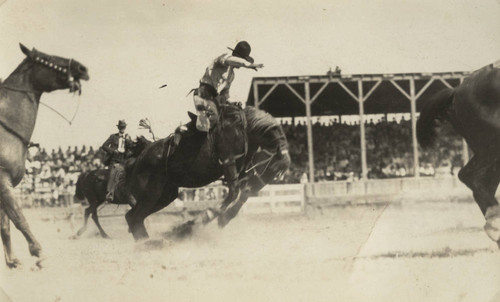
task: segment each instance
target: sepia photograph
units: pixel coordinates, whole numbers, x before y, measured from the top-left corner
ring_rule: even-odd
[[[500,183],[500,0],[319,0],[315,1],[185,0],[120,1],[0,0],[0,232],[5,262],[0,263],[0,302],[6,302],[271,301],[401,301],[500,302],[500,207],[497,190]]]

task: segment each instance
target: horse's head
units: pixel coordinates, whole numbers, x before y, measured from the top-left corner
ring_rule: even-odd
[[[225,177],[229,182],[236,181],[240,172],[237,168],[238,164],[243,167],[245,158],[248,148],[248,141],[246,131],[247,124],[245,115],[240,106],[231,104],[221,105],[220,112],[220,118],[215,130],[219,132],[217,135],[215,143],[218,154],[224,168]]]
[[[26,60],[31,64],[32,71],[31,74],[31,78],[33,82],[33,88],[42,92],[49,92],[55,90],[69,88],[71,93],[77,91],[81,94],[81,88],[80,79],[85,80],[89,79],[88,71],[86,67],[77,61],[72,59],[68,59],[60,57],[48,55],[34,49],[30,51],[28,48],[21,44],[20,43],[20,48],[27,58]]]
[[[140,137],[139,135],[131,148],[131,157],[132,157],[136,158],[146,147],[147,146],[152,143],[152,142],[147,139],[143,136],[141,135]]]

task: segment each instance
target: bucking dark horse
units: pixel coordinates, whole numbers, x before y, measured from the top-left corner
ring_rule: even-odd
[[[464,137],[474,154],[467,164],[460,170],[458,178],[472,190],[474,198],[486,219],[485,230],[488,236],[500,246],[500,206],[495,196],[500,179],[500,60],[474,72],[457,87],[453,89],[445,89],[439,92],[424,104],[420,117],[417,123],[417,135],[420,145],[424,148],[431,146],[436,138],[436,120],[443,120],[451,123],[455,130]]]
[[[101,236],[104,238],[110,238],[108,236],[99,223],[97,212],[98,207],[106,201],[106,193],[109,176],[109,169],[95,169],[97,170],[88,171],[83,173],[79,176],[76,184],[75,199],[82,201],[86,199],[90,205],[84,210],[84,224],[73,238],[75,239],[82,235],[86,230],[89,216],[91,215],[94,222],[98,228]],[[118,183],[112,204],[129,204],[131,207],[135,205],[135,201],[132,197],[124,181]],[[131,153],[125,162],[125,166],[133,165],[134,161],[150,142],[141,136],[136,141],[131,149]]]
[[[133,235],[136,240],[147,238],[148,234],[144,225],[145,218],[167,206],[178,197],[178,187],[201,187],[219,179],[223,174],[229,188],[229,192],[220,209],[207,209],[202,219],[205,223],[219,215],[219,226],[225,226],[237,213],[250,194],[255,194],[275,177],[287,170],[290,163],[286,138],[280,125],[269,115],[252,107],[248,107],[243,110],[238,106],[231,104],[221,106],[219,121],[209,135],[199,132],[191,136],[184,137],[172,153],[174,136],[153,143],[141,153],[131,171],[127,171],[127,181],[137,203],[126,215],[126,220]],[[186,127],[195,127],[195,116],[191,116],[192,120]]]
[[[80,79],[89,80],[87,69],[77,61],[45,54],[34,49],[31,51],[21,44],[21,50],[26,56],[22,63],[16,68],[0,86],[0,178],[1,234],[7,266],[11,268],[19,266],[20,262],[14,255],[12,251],[10,233],[10,220],[24,236],[28,243],[30,254],[38,258],[37,265],[41,267],[42,255],[42,248],[31,232],[28,224],[15,197],[13,189],[24,178],[26,154],[34,128],[40,100],[42,93],[60,89],[69,88],[70,92],[81,92]]]

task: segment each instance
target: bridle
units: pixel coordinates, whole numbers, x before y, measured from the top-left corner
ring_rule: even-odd
[[[63,74],[67,75],[67,81],[72,88],[74,84],[74,78],[71,72],[71,65],[73,61],[73,58],[68,59],[68,63],[67,66],[60,66],[52,62],[54,56],[43,54],[43,56],[40,55],[41,53],[35,49],[33,49],[32,52],[28,58],[34,63],[43,65],[51,69],[58,71]],[[41,94],[41,91],[27,89],[9,86],[4,84],[0,84],[0,88],[3,88],[9,90],[23,93],[27,95],[31,102],[35,104],[36,102],[35,98],[31,95],[35,95],[35,93]],[[34,66],[30,66],[29,69],[30,69]]]
[[[70,87],[74,87],[74,78],[71,72],[71,66],[73,59],[68,59],[68,64],[65,66],[60,66],[52,62],[53,56],[48,55],[44,54],[41,56],[39,52],[35,49],[33,49],[31,54],[28,57],[30,61],[35,64],[41,64],[47,67],[55,70],[67,75],[67,80]],[[41,95],[42,91],[17,87],[0,83],[0,89],[3,89],[22,93],[26,95],[31,103],[36,107],[37,105],[36,94]],[[0,119],[0,125],[19,139],[23,142],[23,144],[29,147],[30,146],[30,142],[15,130],[7,125],[7,124]],[[61,117],[67,121],[70,125],[76,116],[76,112],[71,120],[68,119],[63,115],[53,108],[46,104],[42,102],[38,101],[38,103],[43,105],[50,109],[56,113]],[[33,68],[33,64],[26,69],[29,70]],[[77,112],[79,107],[79,103],[78,102]]]

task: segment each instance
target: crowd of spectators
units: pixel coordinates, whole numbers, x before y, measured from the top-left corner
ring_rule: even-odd
[[[26,164],[26,174],[20,187],[27,194],[22,195],[32,197],[31,203],[35,205],[58,205],[68,203],[74,194],[76,182],[80,173],[102,167],[102,151],[96,151],[91,147],[68,147],[64,152],[61,148],[48,152],[43,148],[31,148],[28,153]],[[357,122],[339,122],[332,119],[327,123],[318,121],[313,124],[315,179],[319,181],[356,180],[361,177],[360,129]],[[410,121],[403,119],[399,121],[378,121],[368,120],[365,125],[368,178],[406,177],[414,175],[412,138]],[[439,130],[439,137],[436,147],[430,150],[420,150],[420,176],[449,175],[456,174],[456,169],[462,166],[462,140],[450,127],[442,126]],[[290,123],[284,122],[282,125],[288,140],[290,154],[292,161],[291,168],[278,183],[291,183],[308,182],[308,172],[307,128],[304,122]]]
[[[28,151],[25,165],[26,169],[26,173],[19,187],[22,192],[31,199],[28,203],[37,206],[54,206],[68,204],[74,195],[76,182],[79,176],[82,172],[103,167],[101,160],[102,156],[101,152],[96,152],[92,147],[88,148],[84,146],[80,148],[76,147],[68,147],[64,152],[60,147],[57,151],[53,149],[49,153],[43,148],[33,147]]]
[[[320,181],[345,180],[355,180],[361,177],[360,127],[358,122],[341,122],[331,119],[328,123],[316,121],[312,126],[314,155],[315,180]],[[414,172],[411,121],[404,119],[398,121],[394,120],[388,122],[383,119],[377,123],[370,119],[365,123],[365,130],[368,176],[370,178],[386,178],[414,176]],[[419,168],[421,176],[448,175],[454,175],[462,165],[462,140],[449,125],[441,125],[438,130],[439,138],[434,148],[427,150],[419,149]],[[307,140],[307,126],[301,122],[290,124],[285,121],[282,125],[288,139],[292,164],[290,171],[285,176],[284,182],[295,183],[307,181],[308,165]]]

